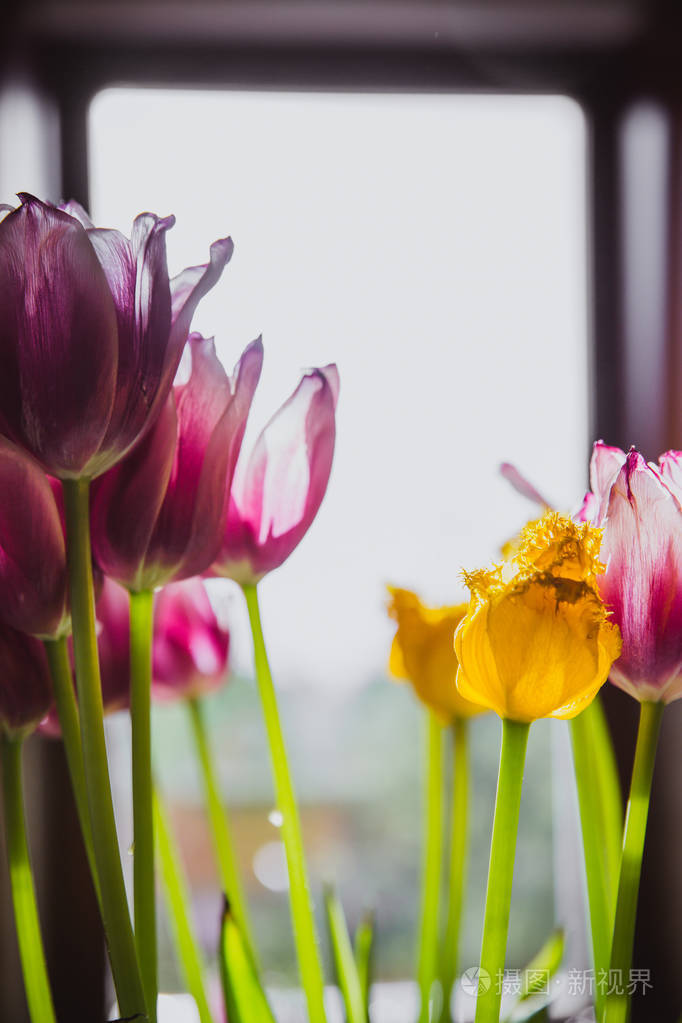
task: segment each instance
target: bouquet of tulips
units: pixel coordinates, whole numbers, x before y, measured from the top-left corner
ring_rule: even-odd
[[[245,455],[241,444],[264,356],[260,338],[247,347],[230,377],[220,365],[212,341],[190,332],[196,304],[218,281],[233,249],[229,238],[211,245],[209,262],[168,279],[164,240],[174,218],[137,216],[130,236],[95,227],[77,203],[57,207],[24,194],[17,209],[3,207],[0,234],[0,735],[8,860],[25,988],[32,1023],[55,1021],[27,846],[21,778],[22,743],[35,728],[61,737],[102,922],[121,1019],[156,1022],[158,1000],[155,877],[162,875],[183,976],[203,1023],[214,1021],[179,857],[152,771],[151,697],[184,699],[190,714],[224,896],[219,963],[229,1023],[273,1022],[235,853],[229,817],[219,792],[200,697],[225,674],[229,637],[214,616],[201,577],[234,579],[244,594],[253,636],[254,659],[288,871],[293,936],[310,1023],[326,1023],[325,985],[309,891],[298,812],[260,620],[257,583],[292,553],[317,513],[327,486],[334,452],[338,373],[333,365],[309,371]],[[389,609],[398,624],[389,664],[394,675],[410,680],[427,709],[427,806],[419,961],[420,1023],[451,1020],[467,854],[468,731],[470,719],[491,709],[502,718],[502,743],[476,1005],[476,1023],[499,1023],[515,850],[526,744],[531,722],[541,717],[570,719],[583,835],[595,973],[626,978],[623,987],[596,986],[597,1023],[627,1023],[638,889],[657,737],[664,705],[682,694],[682,453],[670,452],[652,467],[639,454],[595,445],[591,491],[573,519],[557,513],[513,470],[513,483],[545,507],[505,550],[501,564],[465,574],[470,603],[432,610],[408,590],[392,589]],[[103,723],[105,711],[129,708],[132,734],[133,920],[129,913],[114,816]],[[332,890],[325,900],[335,969],[348,1023],[368,1023],[373,925],[365,920],[351,943],[341,904]],[[609,676],[642,704],[627,817],[623,813],[609,738],[597,693]],[[451,735],[454,756],[445,928],[441,931],[444,794],[443,746]],[[555,935],[537,961],[558,968],[561,938]],[[537,992],[532,983],[519,994],[522,1002]]]

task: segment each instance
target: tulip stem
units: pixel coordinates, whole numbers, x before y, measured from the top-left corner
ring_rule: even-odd
[[[100,885],[102,916],[120,1013],[123,1017],[146,1016],[145,1001],[128,907],[115,823],[103,725],[103,704],[96,636],[89,519],[89,480],[65,480],[63,484],[67,530],[67,548],[74,649],[84,767],[94,851]]]
[[[232,913],[239,926],[244,942],[253,962],[257,967],[257,955],[249,917],[248,906],[243,887],[228,812],[222,801],[201,704],[197,698],[191,698],[186,701],[190,717],[197,753],[201,768],[210,825],[222,889],[230,903]]]
[[[166,812],[157,785],[153,791],[154,810],[154,829],[160,864],[176,946],[186,986],[196,1003],[201,1023],[214,1023],[206,994],[204,978],[205,968],[192,922],[190,911],[191,902],[177,846],[168,821]]]
[[[595,977],[604,977],[608,969],[617,882],[618,863],[623,834],[622,801],[611,741],[603,711],[598,696],[590,705],[570,722],[575,775],[580,811]],[[601,1018],[604,989],[603,984],[597,984],[595,992],[597,1019]]]
[[[256,585],[245,585],[243,589],[247,605],[253,638],[255,668],[270,749],[277,805],[282,817],[281,833],[287,860],[290,888],[290,902],[301,980],[306,997],[310,1023],[325,1023],[324,984],[307,877],[298,809],[290,773],[277,705],[276,696],[268,661],[262,629]]]
[[[449,1023],[453,989],[457,978],[459,943],[462,916],[468,841],[468,805],[470,780],[469,759],[469,721],[465,718],[456,718],[452,727],[453,754],[452,799],[450,829],[448,910],[441,974],[443,986],[443,999],[441,1009],[440,1023]]]
[[[421,908],[417,971],[421,1003],[419,1023],[428,1023],[432,1019],[431,1002],[434,993],[433,988],[438,972],[439,917],[443,846],[443,727],[437,716],[430,710],[425,714],[427,727],[426,745],[424,804],[424,839]]]
[[[44,644],[50,669],[55,700],[72,788],[84,846],[97,899],[101,906],[100,889],[96,866],[88,807],[80,730],[79,713],[75,695],[66,637],[53,640],[45,640]]]
[[[47,971],[27,842],[22,787],[22,740],[4,736],[1,741],[2,751],[2,783],[4,799],[5,834],[16,930],[27,1002],[32,1023],[55,1023],[56,1019]]]
[[[154,855],[154,828],[151,759],[151,700],[153,613],[153,591],[141,591],[130,593],[130,657],[132,770],[134,849],[134,905],[135,939],[150,1021],[155,1023],[158,991]]]
[[[664,707],[663,702],[641,702],[638,735],[626,817],[609,972],[609,987],[613,989],[606,997],[604,1023],[627,1023],[630,1005],[630,973],[634,942],[638,895],[656,751]]]
[[[503,719],[502,742],[491,847],[481,956],[479,985],[476,1009],[475,1023],[499,1023],[503,972],[505,961],[522,785],[529,728],[528,723]]]

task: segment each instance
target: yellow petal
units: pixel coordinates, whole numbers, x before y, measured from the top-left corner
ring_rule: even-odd
[[[455,717],[468,716],[481,712],[484,708],[470,703],[460,696],[455,683],[457,664],[453,643],[454,631],[468,609],[466,604],[437,608],[426,607],[412,591],[390,587],[391,600],[388,613],[396,620],[398,626],[390,654],[389,669],[395,677],[409,679],[418,697],[444,721],[449,722]]]

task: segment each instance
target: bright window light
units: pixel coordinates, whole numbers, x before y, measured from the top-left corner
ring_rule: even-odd
[[[200,307],[194,327],[216,337],[219,353],[230,369],[247,342],[262,332],[267,356],[248,440],[294,387],[299,369],[336,360],[342,379],[336,459],[330,489],[317,521],[288,564],[263,583],[264,614],[279,684],[357,685],[384,667],[390,632],[383,609],[385,582],[418,587],[430,599],[454,602],[462,592],[460,569],[485,563],[532,510],[496,474],[500,460],[514,460],[560,507],[572,507],[582,495],[588,441],[585,273],[584,123],[578,107],[566,98],[435,95],[346,95],[116,89],[101,92],[92,105],[90,120],[91,204],[95,222],[127,230],[135,213],[145,209],[178,217],[168,239],[171,270],[205,260],[209,241],[231,233],[236,252],[221,281]]]

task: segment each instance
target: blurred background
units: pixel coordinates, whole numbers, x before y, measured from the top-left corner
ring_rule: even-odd
[[[263,616],[291,754],[316,894],[325,880],[336,881],[352,924],[370,907],[378,918],[377,975],[388,982],[412,977],[420,863],[423,714],[408,688],[387,680],[386,665],[392,630],[384,611],[386,582],[414,587],[435,604],[463,598],[460,570],[488,562],[534,510],[498,476],[499,462],[513,461],[560,509],[572,510],[583,498],[591,440],[638,447],[650,458],[682,443],[680,331],[680,20],[676,4],[649,2],[338,2],[70,2],[43,0],[14,8],[0,46],[0,202],[25,189],[49,199],[77,198],[98,223],[128,232],[134,215],[145,209],[178,217],[168,239],[170,272],[204,260],[211,240],[231,233],[236,252],[217,288],[201,304],[194,327],[212,336],[228,369],[251,338],[263,333],[266,363],[246,439],[249,444],[307,367],[337,361],[342,379],[336,458],[327,498],[313,527],[289,563],[263,583]],[[209,720],[271,985],[294,985],[295,967],[265,740],[252,679],[249,638],[239,593],[223,582],[212,584],[213,604],[232,631],[232,681],[210,700]],[[522,966],[557,921],[569,930],[568,967],[588,966],[575,801],[563,728],[539,721],[531,733],[512,912],[510,966]],[[36,738],[31,744],[32,829],[60,1019],[95,1019],[104,998],[103,954],[59,746]],[[635,1021],[673,1021],[681,1003],[682,708],[667,710],[655,784],[635,964],[651,970],[653,988],[635,1004]],[[207,950],[216,944],[217,883],[186,720],[179,709],[163,707],[154,718],[159,775],[172,802]],[[461,966],[477,964],[499,741],[497,718],[474,722],[474,842]],[[24,1020],[10,916],[0,922],[0,1017]],[[606,694],[626,786],[634,747],[635,705],[616,690]],[[111,721],[112,748],[120,769],[122,847],[131,843],[126,812],[127,733],[124,719]],[[162,983],[169,991],[180,986],[163,920]],[[75,891],[83,926],[65,948],[59,923],[74,912]]]

